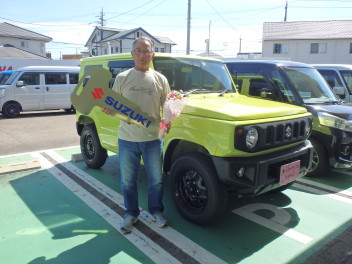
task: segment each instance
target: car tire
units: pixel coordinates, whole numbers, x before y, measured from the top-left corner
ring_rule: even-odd
[[[68,113],[72,113],[70,112],[75,113],[76,113],[75,109],[72,105],[71,108],[64,109],[65,112]]]
[[[317,140],[313,138],[309,138],[310,141],[313,146],[313,155],[312,164],[306,175],[308,177],[319,177],[323,175],[328,169],[328,159],[326,151],[322,144]]]
[[[204,225],[213,223],[220,219],[227,208],[228,196],[228,192],[218,178],[216,171],[211,158],[205,154],[193,152],[194,153],[187,153],[176,160],[171,167],[170,176],[170,184],[171,194],[174,202],[181,215],[193,223]]]
[[[99,137],[98,137],[96,129],[94,125],[86,125],[82,130],[80,138],[80,143],[81,153],[84,161],[88,167],[96,169],[101,168],[105,163],[108,156],[107,154],[107,150],[102,147],[100,143]]]
[[[2,109],[2,113],[5,117],[12,118],[18,117],[20,115],[21,107],[17,102],[9,102],[5,104]]]

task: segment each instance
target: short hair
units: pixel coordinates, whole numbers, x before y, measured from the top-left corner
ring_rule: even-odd
[[[133,43],[132,46],[132,48],[133,50],[137,42],[143,40],[148,42],[151,46],[152,52],[154,49],[154,45],[153,41],[148,37],[143,36],[136,38]]]

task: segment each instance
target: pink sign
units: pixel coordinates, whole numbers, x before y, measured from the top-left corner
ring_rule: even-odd
[[[294,180],[299,177],[300,171],[300,160],[293,162],[281,166],[280,173],[280,184],[285,184]]]

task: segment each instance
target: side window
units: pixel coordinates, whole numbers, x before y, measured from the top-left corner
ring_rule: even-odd
[[[70,73],[69,76],[69,83],[72,84],[77,84],[78,82],[78,73]]]
[[[346,70],[348,71],[340,71],[340,73],[345,82],[347,86],[350,91],[351,95],[352,93],[352,71],[350,70]]]
[[[108,63],[108,67],[113,76],[112,77],[109,84],[109,88],[112,88],[113,85],[115,80],[116,76],[120,73],[134,67],[134,61],[132,60],[126,60],[122,61],[111,61]]]
[[[23,81],[24,85],[39,85],[40,83],[40,74],[38,73],[24,73],[19,79],[19,81]]]
[[[241,93],[242,83],[243,85],[243,80],[242,79],[238,79],[237,82],[234,80],[236,85],[236,87],[239,93]]]
[[[45,73],[45,84],[52,85],[63,84],[67,84],[66,77],[66,73]]]
[[[343,86],[339,77],[335,71],[333,70],[318,70],[320,73],[324,78],[327,82],[331,88],[338,86]]]
[[[261,96],[261,92],[263,88],[268,88],[269,86],[265,80],[266,79],[260,78],[249,79],[249,95],[253,96],[257,96],[259,97]]]

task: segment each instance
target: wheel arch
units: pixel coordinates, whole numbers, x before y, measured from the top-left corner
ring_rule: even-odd
[[[179,157],[187,153],[192,152],[198,152],[203,153],[209,155],[209,153],[207,149],[206,149],[202,146],[196,143],[189,141],[178,139],[174,139],[176,140],[172,140],[167,146],[167,149],[165,150],[163,166],[163,171],[165,172],[169,172],[174,161]]]

